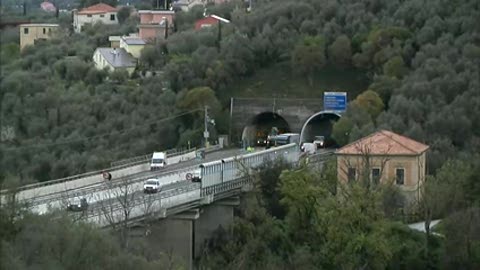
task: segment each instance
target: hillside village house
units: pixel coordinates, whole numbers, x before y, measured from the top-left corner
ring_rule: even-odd
[[[122,36],[120,39],[119,44],[119,48],[123,48],[124,49],[136,59],[140,58],[141,52],[145,46],[146,44],[144,40],[138,37],[134,36]]]
[[[402,191],[409,202],[420,199],[421,195],[420,190],[425,180],[426,166],[426,153],[429,148],[429,146],[386,130],[381,130],[345,146],[336,151],[337,161],[337,173],[339,181],[346,183],[361,180],[365,180],[365,176],[373,184],[379,183],[396,185]]]
[[[173,31],[173,24],[175,15],[175,11],[163,10],[139,10],[138,13],[140,17],[140,24],[138,25],[139,33],[139,37],[146,41],[152,42],[157,39],[161,39],[165,37],[165,31],[167,30],[169,33]]]
[[[135,58],[131,55],[123,48],[97,48],[94,53],[93,58],[95,63],[95,67],[100,70],[105,69],[111,72],[118,70],[126,70],[130,76],[134,72],[137,62]]]
[[[206,17],[198,20],[195,23],[195,30],[199,30],[203,28],[210,27],[219,23],[219,22],[226,23],[230,23],[230,21],[224,18],[214,15],[210,15]]]
[[[34,45],[37,41],[50,39],[59,29],[59,25],[57,24],[33,23],[35,24],[22,24],[19,26],[20,32],[20,49],[22,50],[25,46],[30,45]]]
[[[51,2],[45,1],[41,3],[40,6],[41,9],[47,12],[56,12],[56,8]]]
[[[94,24],[98,22],[102,22],[104,24],[110,25],[114,24],[118,24],[117,13],[118,9],[103,3],[100,3],[95,5],[85,8],[79,11],[73,9],[73,23],[74,31],[78,33],[82,31],[85,24]]]
[[[113,48],[119,48],[120,46],[120,44],[121,36],[109,36],[110,47]]]
[[[231,1],[229,0],[175,0],[177,1],[173,1],[172,6],[173,9],[177,10],[188,11],[195,6],[199,5],[204,6],[208,4],[220,4]]]
[[[144,40],[135,35],[128,36],[110,36],[109,39],[111,42],[112,48],[97,48],[94,54],[93,59],[95,66],[99,69],[103,69],[105,68],[111,71],[122,69],[124,69],[131,75],[134,71],[137,63],[137,59],[140,58],[141,52],[146,44]]]

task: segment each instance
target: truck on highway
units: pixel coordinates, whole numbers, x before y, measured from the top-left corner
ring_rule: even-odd
[[[295,143],[299,144],[300,142],[300,135],[297,133],[284,133],[284,134],[273,136],[269,136],[268,139],[266,148],[268,149],[268,148],[277,146],[286,145],[291,143]]]
[[[143,187],[144,193],[156,193],[160,191],[161,187],[160,181],[159,179],[151,178],[153,179],[149,179],[145,182]]]
[[[150,164],[151,171],[157,170],[161,169],[167,165],[167,156],[165,152],[154,152],[152,156],[151,165]]]

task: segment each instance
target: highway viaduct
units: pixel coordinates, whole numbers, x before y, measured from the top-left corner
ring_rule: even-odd
[[[201,255],[202,246],[218,227],[227,228],[233,221],[233,209],[240,203],[238,189],[236,193],[225,192],[222,197],[206,203],[199,192],[198,196],[203,202],[194,206],[188,205],[179,205],[168,213],[162,213],[149,223],[132,221],[131,233],[133,237],[145,237],[153,251],[165,251],[172,250],[187,262],[187,269],[193,269],[193,261]],[[234,98],[231,103],[231,127],[230,134],[233,142],[241,140],[252,142],[257,131],[262,128],[270,128],[274,126],[284,128],[286,132],[303,133],[303,141],[312,141],[312,135],[319,135],[330,136],[333,123],[341,117],[333,112],[322,111],[322,99],[256,99]],[[93,179],[91,184],[95,184],[97,180]],[[39,195],[35,193],[34,197]],[[242,190],[246,188],[242,186]]]

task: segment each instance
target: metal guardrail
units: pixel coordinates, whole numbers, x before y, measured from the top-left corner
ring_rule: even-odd
[[[200,184],[194,183],[190,185],[163,191],[155,195],[141,196],[135,199],[134,205],[129,205],[129,207],[137,207],[145,204],[146,202],[151,203],[157,200],[161,201],[163,199],[176,196],[195,190],[200,189],[200,200],[196,199],[185,203],[164,208],[160,202],[160,208],[155,211],[160,212],[165,209],[165,213],[173,213],[172,211],[177,208],[186,205],[191,208],[197,207],[202,204],[202,199],[212,195],[214,201],[226,198],[236,194],[246,185],[252,184],[252,179],[248,176],[242,176],[237,179],[212,186],[204,188],[200,188]],[[308,163],[324,162],[334,154],[335,150],[324,152],[308,156],[312,160]],[[87,219],[103,215],[103,213],[96,207],[87,211],[90,213],[83,217]],[[115,205],[114,209],[110,208],[110,210],[118,210],[123,209],[119,202]],[[132,220],[137,220],[146,217],[148,213],[143,215],[132,217]]]
[[[38,197],[27,200],[25,202],[32,207],[43,204],[47,204],[53,201],[56,201],[60,199],[66,199],[66,200],[77,197],[82,196],[96,192],[102,192],[117,188],[123,187],[123,186],[135,184],[139,182],[143,182],[148,179],[154,177],[167,177],[173,175],[179,174],[193,169],[197,167],[197,165],[193,165],[185,168],[169,171],[155,171],[150,174],[137,177],[133,178],[130,176],[124,176],[117,179],[111,182],[104,182],[92,184],[84,187],[80,190],[76,189],[77,188],[63,190],[58,192],[53,193],[43,196],[44,198],[42,199]],[[67,196],[61,196],[65,194]]]
[[[152,203],[155,201],[177,196],[184,193],[200,189],[200,184],[194,183],[193,184],[186,186],[174,189],[166,190],[156,194],[151,194],[147,196],[143,196],[135,198],[133,204],[128,205],[129,208],[132,208],[145,205],[145,203]],[[83,218],[90,218],[98,216],[104,214],[98,209],[103,207],[103,205],[97,203],[94,207],[90,208],[87,215]],[[109,206],[109,210],[119,210],[124,208],[121,203],[117,201],[112,205]]]
[[[125,164],[112,167],[105,169],[94,171],[88,172],[67,177],[48,181],[44,182],[37,183],[25,185],[21,187],[16,188],[16,192],[20,191],[38,188],[39,187],[47,186],[56,184],[75,180],[101,174],[102,172],[107,171],[112,171],[130,167],[143,163],[143,161],[132,163],[125,163]],[[182,152],[177,152],[175,149],[167,150],[167,156],[169,150],[172,157],[175,156],[180,155],[183,153],[187,153],[191,151],[195,151],[194,147],[193,150],[185,150]],[[8,190],[0,190],[0,194],[8,193]],[[131,159],[140,158],[143,156],[138,156]],[[143,158],[144,158],[149,155],[144,155]]]
[[[203,150],[207,153],[208,153],[220,150],[222,149],[222,146],[218,144],[217,145],[213,145],[207,148],[201,148],[198,150]]]
[[[43,204],[47,204],[53,201],[57,201],[59,198],[67,200],[73,198],[96,192],[106,191],[110,189],[118,188],[126,185],[130,185],[141,182],[153,177],[166,177],[182,173],[197,168],[198,165],[192,165],[181,169],[166,171],[154,171],[142,176],[132,178],[131,175],[124,176],[116,178],[110,182],[102,182],[89,184],[84,186],[79,190],[76,188],[67,189],[60,191],[29,199],[24,201],[25,202],[32,207]],[[208,148],[210,152],[217,151],[223,149],[218,145]],[[173,154],[172,156],[177,156],[193,151],[192,149]],[[62,196],[63,194],[67,194],[66,196]]]
[[[307,155],[306,158],[308,159],[308,163],[315,163],[324,161],[334,155],[335,151],[335,149],[331,150],[329,150],[325,152],[318,153],[311,155]]]
[[[148,154],[146,155],[136,156],[136,157],[125,159],[117,161],[111,162],[111,167],[113,167],[125,165],[132,165],[130,166],[136,165],[140,163],[145,163],[151,160],[152,154]]]
[[[31,207],[43,204],[47,204],[53,201],[57,201],[59,199],[66,199],[66,200],[80,196],[84,196],[96,192],[104,192],[113,189],[142,182],[153,177],[167,177],[180,174],[196,168],[197,164],[183,168],[169,171],[155,171],[148,174],[137,177],[125,176],[117,178],[110,182],[106,182],[96,183],[85,186],[80,190],[76,189],[76,188],[64,190],[57,192],[42,196],[45,198],[37,197],[26,201]],[[329,158],[333,155],[335,150],[324,152],[308,156],[308,164],[322,162]],[[180,182],[185,179],[179,179]],[[211,151],[215,151],[213,147]]]
[[[111,162],[111,167],[121,166],[124,165],[128,165],[132,166],[146,162],[150,162],[152,157],[152,154],[145,154],[147,155],[142,155],[130,158],[117,161]],[[189,152],[196,151],[196,148],[191,148],[189,149],[183,148],[179,149],[171,149],[164,152],[167,154],[167,158],[185,154]]]

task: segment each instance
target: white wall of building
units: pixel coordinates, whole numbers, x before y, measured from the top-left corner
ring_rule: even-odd
[[[78,33],[82,31],[82,27],[86,24],[94,24],[98,22],[102,22],[104,24],[111,25],[118,24],[118,17],[116,12],[109,12],[98,14],[79,14],[75,12],[74,15],[73,21],[74,31]]]

